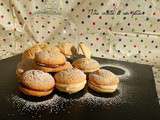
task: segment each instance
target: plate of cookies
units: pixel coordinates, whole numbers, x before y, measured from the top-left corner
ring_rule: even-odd
[[[75,120],[98,119],[104,119],[115,120],[119,119],[134,120],[144,119],[149,120],[153,118],[157,119],[158,102],[152,70],[152,67],[148,65],[142,65],[140,64],[95,57],[91,57],[91,51],[88,46],[81,42],[77,47],[70,42],[66,41],[54,45],[43,43],[35,45],[25,51],[21,55],[6,59],[0,63],[1,72],[0,74],[2,79],[0,82],[1,94],[0,103],[0,118],[3,120],[21,120],[19,119],[28,120]]]

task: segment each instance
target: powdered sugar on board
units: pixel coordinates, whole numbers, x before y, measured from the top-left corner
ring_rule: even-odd
[[[117,92],[111,95],[111,96],[109,95],[105,96],[97,94],[93,92],[89,92],[84,90],[80,91],[80,92],[73,95],[66,94],[58,92],[59,93],[56,93],[49,98],[45,100],[39,101],[35,101],[29,100],[19,96],[18,94],[12,94],[9,99],[8,99],[13,109],[14,107],[19,114],[32,113],[36,114],[36,115],[41,113],[41,111],[47,111],[47,114],[52,114],[56,115],[61,113],[64,112],[68,114],[72,113],[72,111],[77,112],[82,112],[80,111],[87,107],[91,111],[96,111],[94,110],[98,107],[101,109],[107,109],[106,105],[107,106],[111,106],[110,105],[114,106],[120,104],[121,102],[121,96],[120,92]],[[75,109],[77,105],[79,109]]]
[[[41,101],[30,101],[20,97],[18,95],[14,94],[12,94],[10,98],[9,99],[9,100],[13,106],[11,106],[16,108],[18,112],[25,112],[38,111],[39,109],[42,110],[46,109],[50,109],[51,113],[53,109],[50,108],[54,107],[54,111],[57,112],[60,110],[59,107],[55,106],[58,105],[58,102],[61,101],[61,98],[56,95],[53,95],[55,96],[47,100]]]

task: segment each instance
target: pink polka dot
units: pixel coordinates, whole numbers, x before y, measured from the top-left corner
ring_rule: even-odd
[[[80,33],[81,37],[83,34],[84,33]]]

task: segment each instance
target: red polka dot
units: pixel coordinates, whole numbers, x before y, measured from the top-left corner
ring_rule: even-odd
[[[97,23],[94,22],[91,24],[95,25]]]
[[[100,38],[96,38],[97,42],[99,39]]]
[[[29,15],[32,15],[32,12],[29,12]]]
[[[134,45],[134,49],[135,48],[138,46]]]
[[[4,18],[3,14],[2,16],[1,14],[1,18]]]

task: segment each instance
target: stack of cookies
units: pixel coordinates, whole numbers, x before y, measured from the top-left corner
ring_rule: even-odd
[[[71,94],[74,93],[78,92],[83,89],[86,85],[87,82],[89,87],[96,92],[100,92],[111,93],[113,92],[117,89],[119,81],[118,77],[111,72],[103,69],[100,69],[100,64],[95,60],[91,58],[91,52],[89,48],[83,43],[80,43],[79,46],[84,56],[84,57],[76,59],[72,64],[68,61],[67,60],[68,57],[74,56],[78,54],[79,52],[74,45],[70,42],[63,42],[57,44],[59,45],[38,44],[30,48],[23,53],[21,61],[18,63],[16,71],[17,79],[19,83],[19,90],[25,94],[27,95],[40,97],[42,96],[46,96],[52,93],[55,87],[59,91]]]

